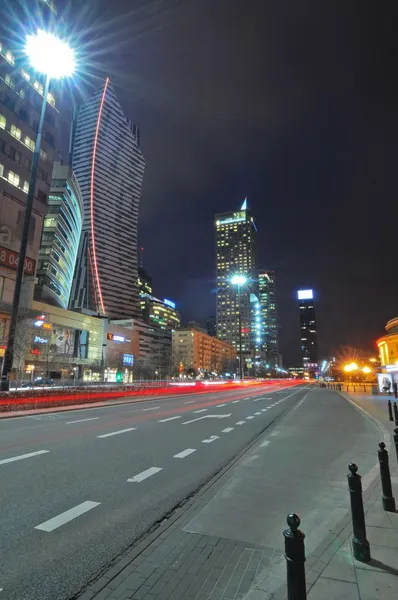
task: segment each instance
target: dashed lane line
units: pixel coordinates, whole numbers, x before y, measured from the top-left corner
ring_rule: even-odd
[[[199,413],[206,412],[209,410],[207,409],[202,409],[198,410],[192,411],[197,414]]]
[[[228,433],[234,430],[234,427],[229,427],[223,430],[222,429],[222,433]]]
[[[97,438],[99,438],[101,439],[110,437],[121,434],[129,432],[134,431],[137,429],[135,428],[129,428],[121,430],[120,430],[97,436]]]
[[[160,406],[156,406],[158,407],[152,407],[144,409],[143,408],[143,412],[155,410],[160,409]]]
[[[219,439],[219,436],[212,435],[214,436],[210,436],[210,438],[203,440],[202,439],[202,444],[203,443],[209,444]]]
[[[186,457],[190,455],[195,452],[196,452],[196,449],[187,449],[183,451],[173,456],[175,457],[172,458],[179,458],[181,459]]]
[[[226,406],[226,403],[221,404],[215,406],[217,407],[222,407]]]
[[[241,401],[239,400],[236,400],[232,401],[232,403],[238,403]]]
[[[78,505],[39,525],[34,528],[46,532],[51,532],[60,527],[86,513],[101,504],[97,502],[86,501]]]
[[[133,477],[128,479],[127,482],[135,482],[139,483],[156,474],[162,470],[162,468],[154,467],[152,467],[138,474]]]
[[[9,458],[1,460],[0,461],[0,465],[14,462],[37,456],[51,452],[47,450],[41,450],[34,452],[30,453]]]
[[[182,416],[173,416],[175,417],[171,417],[157,421],[160,423],[163,423],[171,421],[178,419],[182,418],[180,417]]]
[[[246,420],[250,420],[256,418],[253,416],[250,416],[246,417]]]
[[[72,424],[85,422],[94,420],[98,420],[100,418],[98,417],[93,417],[91,418],[83,419],[67,422],[64,424]]]
[[[237,424],[235,425],[244,425],[245,423],[245,421],[240,421],[235,423]]]

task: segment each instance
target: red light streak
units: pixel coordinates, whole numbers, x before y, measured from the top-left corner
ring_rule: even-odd
[[[93,257],[95,278],[97,283],[102,312],[105,314],[105,309],[99,277],[98,266],[96,252],[94,222],[94,183],[95,167],[97,146],[100,126],[105,98],[109,82],[109,76],[106,80],[101,100],[98,116],[94,141],[92,160],[91,177],[90,202],[91,237],[92,253]]]

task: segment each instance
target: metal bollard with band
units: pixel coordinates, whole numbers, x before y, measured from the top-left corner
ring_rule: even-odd
[[[348,486],[350,494],[351,511],[354,537],[352,541],[353,547],[354,557],[361,562],[368,562],[371,560],[370,547],[369,543],[366,537],[366,531],[362,493],[361,476],[357,473],[358,467],[355,463],[350,463],[348,467],[349,468],[348,481]]]
[[[390,512],[395,512],[395,500],[392,493],[392,489],[390,472],[389,467],[389,459],[388,452],[385,448],[385,443],[381,442],[379,445],[378,456],[380,467],[380,471],[383,495],[382,500],[384,510]]]
[[[288,529],[284,530],[283,534],[285,541],[285,556],[287,564],[287,580],[288,600],[305,600],[307,596],[306,591],[305,566],[305,548],[304,544],[305,534],[299,529],[300,523],[300,517],[295,513],[290,513],[287,518]]]

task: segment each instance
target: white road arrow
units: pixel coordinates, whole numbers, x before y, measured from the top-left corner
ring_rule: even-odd
[[[228,414],[214,415],[208,415],[197,418],[186,422],[182,423],[183,425],[192,423],[203,419],[212,418],[216,418],[218,419],[230,417],[232,413]]]

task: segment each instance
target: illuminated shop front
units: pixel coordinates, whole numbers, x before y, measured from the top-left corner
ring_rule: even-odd
[[[134,375],[134,368],[135,362],[139,355],[139,339],[137,330],[128,329],[111,323],[106,325],[105,338],[103,346],[104,381],[108,382],[120,382],[129,383],[133,381]]]
[[[381,368],[382,372],[378,374],[379,392],[385,391],[390,392],[394,382],[398,382],[398,317],[395,317],[387,322],[385,327],[386,333],[382,338],[377,339],[377,344],[379,352]]]

